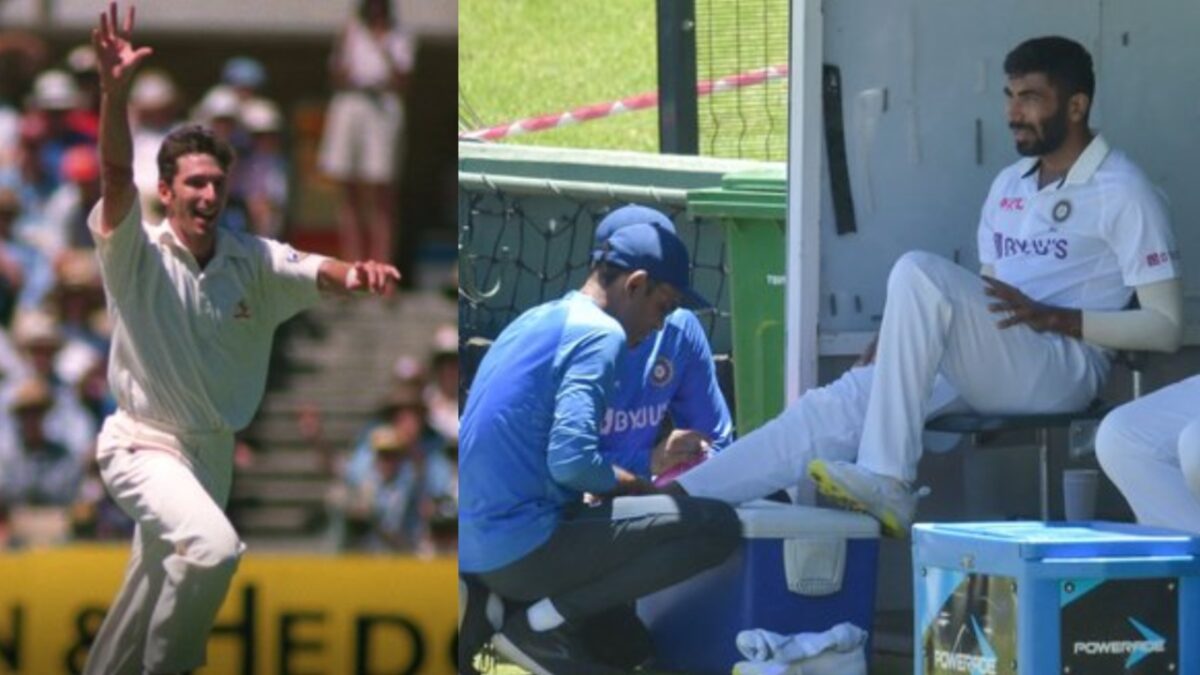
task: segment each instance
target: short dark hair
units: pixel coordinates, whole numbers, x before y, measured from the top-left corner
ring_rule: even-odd
[[[231,145],[217,137],[211,130],[199,125],[185,125],[172,130],[163,141],[157,156],[159,179],[168,184],[172,183],[178,169],[177,158],[190,154],[203,154],[211,156],[219,163],[222,169],[227,171],[235,159],[235,152]]]
[[[591,268],[591,273],[595,275],[602,286],[608,286],[614,282],[622,275],[635,271],[601,260],[594,263]],[[647,277],[647,292],[653,292],[658,285],[660,281]]]
[[[1070,39],[1059,36],[1046,36],[1026,40],[1010,51],[1003,62],[1006,75],[1016,77],[1037,73],[1043,73],[1052,85],[1066,98],[1077,93],[1086,94],[1091,100],[1094,94],[1095,82],[1092,57],[1082,45]]]

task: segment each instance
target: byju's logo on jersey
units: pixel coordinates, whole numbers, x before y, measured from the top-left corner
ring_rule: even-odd
[[[1041,257],[1050,256],[1060,260],[1068,257],[1069,249],[1069,241],[1064,238],[1046,238],[1024,239],[1007,236],[1001,233],[994,233],[993,237],[996,257],[999,259],[1021,255]]]
[[[659,356],[656,360],[651,370],[650,377],[651,384],[658,387],[662,387],[666,385],[673,379],[674,371],[674,367],[671,361],[664,356]]]

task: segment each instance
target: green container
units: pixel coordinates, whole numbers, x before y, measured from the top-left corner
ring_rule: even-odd
[[[730,281],[736,422],[738,434],[744,435],[782,412],[784,401],[784,322],[785,282],[786,175],[782,169],[735,173],[724,176],[721,187],[688,191],[688,210],[694,216],[718,218],[725,228]]]

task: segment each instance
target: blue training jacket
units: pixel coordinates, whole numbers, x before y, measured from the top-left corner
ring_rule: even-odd
[[[617,321],[599,308],[590,297],[575,291],[525,312],[505,328],[483,358],[472,385],[460,426],[460,509],[459,570],[476,573],[496,570],[525,556],[547,540],[558,525],[564,505],[581,501],[583,492],[604,493],[613,490],[617,482],[611,465],[599,455],[599,429],[619,364],[627,352],[625,332]]]
[[[656,332],[627,352],[601,428],[601,453],[611,462],[645,478],[650,477],[650,455],[665,416],[669,414],[675,428],[697,430],[711,438],[713,450],[720,450],[731,442],[733,427],[728,407],[718,384],[708,341],[697,317],[687,309],[678,309],[668,316],[661,331]]]

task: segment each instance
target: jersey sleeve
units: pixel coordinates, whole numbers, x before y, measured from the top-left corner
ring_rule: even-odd
[[[600,425],[617,365],[624,349],[623,337],[618,333],[593,328],[585,331],[581,337],[564,340],[559,360],[562,376],[555,396],[553,418],[550,430],[547,461],[551,475],[555,481],[568,488],[580,492],[604,493],[612,490],[617,484],[613,468],[599,453]]]
[[[114,230],[106,234],[101,231],[101,222],[103,210],[103,200],[98,201],[89,214],[87,221],[87,225],[93,236],[104,283],[114,300],[124,296],[123,291],[132,285],[136,277],[136,272],[148,242],[147,236],[141,222],[141,207],[138,199],[133,199],[130,210]]]
[[[710,439],[713,449],[720,450],[732,441],[733,425],[727,403],[719,385],[709,343],[697,318],[689,312],[684,312],[681,320],[682,334],[679,364],[680,384],[670,402],[669,409],[674,426],[679,429],[689,429],[703,433]]]
[[[1121,190],[1114,190],[1106,207],[1111,216],[1106,217],[1103,224],[1103,236],[1112,248],[1118,259],[1124,282],[1129,288],[1180,277],[1179,252],[1170,224],[1165,199],[1149,185],[1133,185]]]
[[[317,303],[320,299],[317,282],[317,273],[326,257],[297,251],[289,245],[268,239],[259,239],[265,246],[263,263],[267,268],[265,293],[276,322],[280,323],[301,311]]]

